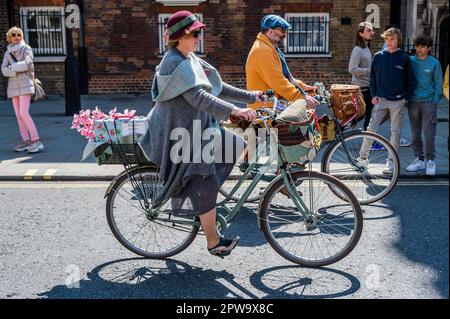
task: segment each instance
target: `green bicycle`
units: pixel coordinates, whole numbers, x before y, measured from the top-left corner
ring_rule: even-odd
[[[341,182],[332,176],[309,170],[304,166],[294,165],[287,160],[282,150],[278,144],[279,171],[280,175],[272,179],[262,195],[258,210],[258,225],[272,248],[283,257],[292,262],[303,266],[312,267],[324,266],[337,262],[349,254],[356,245],[362,233],[363,219],[360,204],[351,191]],[[154,197],[161,191],[163,183],[158,174],[158,167],[148,162],[133,163],[132,158],[142,158],[134,155],[131,147],[125,153],[120,145],[111,145],[114,152],[119,153],[126,170],[113,181],[106,192],[106,215],[109,226],[113,234],[122,245],[132,252],[147,258],[162,259],[178,254],[189,246],[194,240],[199,232],[201,225],[197,218],[177,217],[172,214],[170,199],[158,207],[153,207]],[[249,196],[266,174],[264,169],[258,169],[254,175],[256,163],[251,163],[228,196],[217,205],[217,232],[223,234],[246,202]],[[248,174],[254,174],[250,184],[236,203],[230,198],[247,178]],[[268,135],[273,134],[267,125],[267,121],[276,117],[274,113],[263,117],[260,112],[259,119],[263,121]]]
[[[323,153],[318,170],[335,177],[345,184],[351,190],[362,205],[372,204],[388,196],[394,189],[399,178],[400,164],[398,153],[387,139],[376,133],[354,129],[353,121],[356,117],[356,113],[345,121],[339,122],[336,118],[330,119],[330,124],[334,126],[336,133],[334,140],[323,142],[320,149]],[[230,178],[230,182],[220,189],[221,194],[237,201],[250,184],[255,172],[259,169],[257,165],[254,169],[254,173],[247,176],[247,180],[242,183],[240,188],[232,196],[230,191],[242,177],[243,172],[248,167],[244,161],[239,161],[236,165]],[[328,92],[324,90],[322,85],[322,88],[315,97],[324,105],[328,107],[332,105]],[[255,189],[248,198],[247,202],[257,202],[262,196],[262,189]],[[360,151],[364,143],[370,146],[365,160],[360,159]],[[391,170],[389,174],[383,172],[388,158],[390,162]],[[275,110],[279,101],[273,96],[271,99],[274,103]],[[263,183],[268,184],[268,176],[263,179]]]

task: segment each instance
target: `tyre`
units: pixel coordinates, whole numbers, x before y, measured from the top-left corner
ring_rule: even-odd
[[[399,156],[391,144],[383,137],[375,133],[364,131],[365,132],[357,131],[348,133],[344,137],[344,143],[341,139],[337,143],[330,145],[322,161],[322,172],[329,174],[337,178],[347,186],[353,192],[360,203],[364,205],[376,202],[387,196],[394,188],[399,178],[400,166]],[[364,140],[370,147],[366,163],[357,160],[360,156],[360,150]],[[392,173],[386,174],[384,171],[388,157],[392,159],[391,163]],[[350,161],[347,155],[347,153],[350,157]]]
[[[162,182],[159,178],[155,168],[146,167],[132,170],[127,174],[120,176],[114,183],[107,197],[106,208],[106,215],[109,226],[116,239],[125,247],[134,253],[148,258],[161,259],[176,255],[188,247],[194,241],[199,229],[199,224],[194,222],[194,217],[184,218],[174,217],[171,213],[171,204],[170,200],[157,210],[151,208],[156,195],[162,188]]]
[[[263,232],[267,240],[276,252],[291,262],[308,267],[320,267],[335,263],[349,254],[357,244],[362,233],[363,219],[361,208],[356,198],[347,187],[334,177],[318,172],[303,171],[292,173],[292,179],[305,207],[312,213],[306,219],[299,211],[291,198],[280,192],[285,186],[281,176],[274,180],[264,194],[259,209],[259,221]],[[333,192],[339,192],[340,196],[336,196]]]

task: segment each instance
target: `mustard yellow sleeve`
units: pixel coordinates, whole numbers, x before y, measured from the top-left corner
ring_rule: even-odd
[[[291,101],[304,98],[303,95],[283,74],[281,65],[276,57],[269,51],[262,51],[258,59],[258,69],[261,76],[269,87],[275,91],[275,93],[287,100]]]

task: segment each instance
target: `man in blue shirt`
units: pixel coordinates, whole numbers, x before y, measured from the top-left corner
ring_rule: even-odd
[[[403,122],[404,117],[406,113],[406,100],[409,99],[414,87],[414,78],[412,72],[411,61],[407,53],[399,49],[402,38],[402,32],[397,28],[388,28],[382,35],[386,42],[386,49],[380,51],[375,54],[371,67],[370,82],[370,87],[373,98],[372,102],[374,106],[370,122],[367,130],[376,133],[386,115],[389,114],[391,119],[391,136],[390,141],[396,151],[398,150]],[[367,159],[371,145],[371,140],[364,140],[358,160],[361,165],[366,166],[369,164]],[[394,167],[392,159],[392,154],[389,154],[383,174],[392,174]]]
[[[443,82],[441,66],[438,60],[429,55],[433,42],[432,37],[425,35],[419,35],[415,41],[416,55],[411,58],[412,66],[416,81],[415,88],[411,96],[408,110],[411,127],[412,143],[415,159],[406,169],[407,171],[414,172],[425,170],[426,174],[432,176],[436,174],[435,153],[435,142],[437,119],[437,105],[442,97]],[[425,154],[421,136],[423,132],[425,139]]]

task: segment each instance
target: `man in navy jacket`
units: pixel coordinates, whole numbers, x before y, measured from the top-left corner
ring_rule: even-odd
[[[367,130],[373,132],[377,132],[385,116],[389,113],[391,120],[391,136],[390,141],[394,148],[398,150],[403,122],[404,117],[406,113],[406,101],[410,96],[414,88],[414,77],[410,58],[407,53],[399,48],[402,38],[401,31],[397,28],[388,28],[382,35],[386,42],[386,48],[375,54],[371,67],[370,80],[370,86],[373,98],[372,102],[374,106],[370,123]],[[371,145],[371,141],[365,141],[361,147],[359,161],[363,165],[368,166],[367,159]],[[393,174],[393,162],[390,154],[383,172],[383,174]]]

